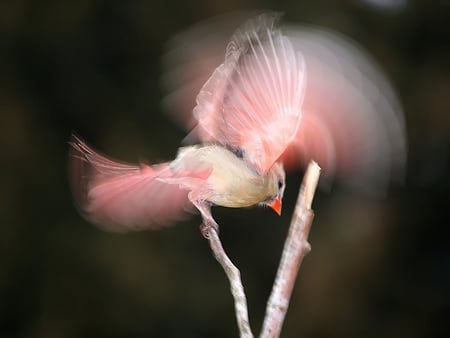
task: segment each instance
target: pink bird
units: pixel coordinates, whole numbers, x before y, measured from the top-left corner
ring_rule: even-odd
[[[285,183],[284,167],[293,168],[312,159],[318,162],[327,176],[336,176],[350,184],[373,187],[386,184],[390,177],[402,169],[405,159],[405,139],[402,112],[388,83],[374,64],[355,44],[334,33],[313,29],[290,27],[283,29],[276,27],[277,15],[262,14],[246,22],[235,31],[228,43],[223,63],[209,73],[209,77],[197,95],[195,108],[188,114],[179,113],[179,118],[191,131],[187,138],[200,141],[199,144],[182,147],[174,161],[155,165],[129,165],[112,160],[97,153],[78,137],[73,135],[71,142],[71,164],[73,193],[80,210],[87,220],[111,231],[123,231],[153,228],[177,221],[197,208],[204,219],[200,229],[205,237],[212,227],[217,230],[218,226],[211,213],[211,205],[235,208],[263,205],[271,207],[280,215]],[[179,50],[184,66],[178,73],[182,79],[202,58],[185,50],[191,45],[188,40]],[[182,96],[172,96],[173,103],[190,100],[184,91]],[[208,45],[202,50],[207,54]]]

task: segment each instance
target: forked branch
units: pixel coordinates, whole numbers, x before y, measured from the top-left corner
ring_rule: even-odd
[[[307,240],[314,215],[311,206],[320,175],[320,168],[313,160],[309,164],[304,176],[293,215],[275,280],[267,305],[262,331],[260,338],[275,338],[279,337],[297,275],[304,256],[310,252],[311,248]],[[246,297],[241,280],[239,271],[226,254],[216,230],[211,229],[208,238],[215,257],[224,270],[229,280],[231,292],[234,298],[236,316],[241,338],[248,338],[253,337],[249,323]]]

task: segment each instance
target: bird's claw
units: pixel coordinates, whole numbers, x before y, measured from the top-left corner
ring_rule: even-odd
[[[200,231],[202,234],[206,239],[209,239],[210,233],[211,230],[216,231],[214,232],[219,233],[219,227],[217,223],[212,221],[204,221],[200,226]]]

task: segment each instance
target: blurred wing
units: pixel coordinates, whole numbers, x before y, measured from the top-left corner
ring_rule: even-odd
[[[292,25],[282,27],[284,38],[278,39],[279,32],[273,34],[272,40],[279,44],[292,46],[296,54],[301,53],[306,70],[306,79],[303,90],[302,118],[293,142],[281,157],[289,170],[314,158],[324,168],[323,173],[329,177],[336,176],[348,184],[366,188],[382,187],[392,178],[401,178],[406,160],[406,146],[403,113],[391,86],[377,65],[353,42],[334,32],[303,26]],[[249,52],[236,50],[230,42],[226,62],[218,68],[197,97],[196,118],[189,112],[181,114],[182,109],[193,106],[195,96],[201,88],[201,80],[206,81],[213,71],[213,62],[220,63],[221,51],[225,46],[225,35],[240,20],[236,14],[209,21],[180,36],[176,43],[179,47],[172,53],[182,61],[166,82],[172,85],[167,87],[173,95],[167,101],[176,112],[188,131],[198,122],[197,126],[189,136],[207,141],[225,140],[228,132],[223,130],[223,116],[229,118],[229,102],[239,101],[229,96],[238,93],[238,98],[248,88],[254,89],[243,81],[240,75],[232,75],[234,70],[245,70],[248,75],[248,63],[256,71],[261,66],[250,61],[257,58]],[[263,49],[270,60],[276,59],[267,47],[267,38],[261,38],[261,46],[251,38],[246,45],[255,47],[257,57],[263,54]],[[248,115],[238,113],[233,115],[237,120],[242,115],[243,123],[237,130],[243,132],[244,136],[249,135],[241,127],[249,123]],[[272,74],[265,69],[254,77],[259,81],[256,89],[265,87],[263,74]],[[232,38],[239,43],[245,36],[242,29]],[[292,85],[292,79],[285,76],[279,79],[288,79],[286,86]],[[239,55],[246,56],[238,63],[229,54],[239,59]],[[245,31],[249,37],[252,31],[248,24]],[[231,130],[232,140],[240,139]],[[270,21],[258,26],[271,27]],[[215,36],[217,25],[221,34]],[[208,37],[207,41],[202,40],[203,35]],[[201,63],[208,67],[197,67]],[[262,31],[255,34],[261,37]],[[244,11],[241,18],[246,18]],[[270,94],[277,93],[273,89]],[[183,89],[177,89],[182,84]],[[280,58],[278,51],[275,55]]]
[[[295,141],[286,152],[283,159],[288,166],[300,161],[307,162],[311,159],[316,160],[323,169],[324,173],[330,176],[336,175],[348,183],[359,187],[373,189],[383,189],[391,177],[398,178],[402,173],[406,159],[405,130],[402,110],[389,83],[375,63],[353,42],[337,34],[323,30],[304,27],[287,27],[285,31],[295,48],[303,54],[307,70],[307,83],[303,105],[303,116]]]
[[[187,130],[191,130],[197,123],[192,111],[196,104],[196,98],[200,90],[211,76],[216,68],[224,61],[224,53],[231,37],[236,29],[249,19],[261,13],[254,11],[241,11],[230,13],[200,22],[174,36],[165,46],[166,51],[162,60],[163,69],[162,84],[163,89],[167,94],[162,101],[162,105],[175,121]]]
[[[241,151],[245,160],[250,163],[262,174],[268,170],[292,141],[300,124],[305,83],[305,64],[301,54],[295,51],[290,41],[277,30],[273,30],[274,23],[277,18],[272,15],[261,15],[250,21],[236,31],[227,48],[225,62],[218,67],[197,96],[197,105],[194,109],[193,113],[198,122],[195,132],[201,140],[213,140]]]
[[[80,210],[86,219],[106,230],[119,232],[132,230],[151,229],[177,221],[187,215],[188,211],[192,211],[192,206],[187,197],[187,191],[181,189],[176,185],[172,185],[160,182],[156,178],[170,171],[167,163],[155,166],[142,165],[141,167],[119,163],[111,160],[97,153],[86,145],[83,141],[76,136],[72,136],[70,160],[71,177],[73,194]]]

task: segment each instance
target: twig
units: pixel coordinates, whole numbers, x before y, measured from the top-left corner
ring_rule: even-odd
[[[311,206],[314,195],[320,174],[320,167],[313,161],[309,163],[302,183],[291,223],[284,247],[277,274],[270,297],[268,301],[262,330],[260,338],[275,338],[279,337],[294,285],[299,269],[303,259],[310,251],[311,247],[307,240],[314,215]]]
[[[249,322],[246,297],[240,276],[240,273],[238,269],[231,261],[224,250],[217,232],[213,227],[209,232],[208,241],[216,259],[221,265],[229,279],[231,292],[234,298],[236,318],[238,323],[239,330],[241,338],[253,338]]]

